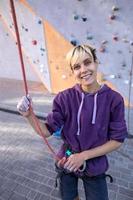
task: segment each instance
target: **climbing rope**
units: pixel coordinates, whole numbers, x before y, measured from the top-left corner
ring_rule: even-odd
[[[21,44],[19,32],[17,21],[16,12],[15,13],[15,8],[13,0],[10,0],[10,4],[12,16],[14,24],[14,25],[16,36],[18,47],[19,54],[21,66],[22,73],[24,86],[25,94],[27,97],[28,93],[28,89],[26,77],[25,68],[24,64],[22,51],[21,46]],[[50,151],[53,155],[56,161],[60,160],[57,156],[55,152],[48,142],[45,136],[44,135],[43,131],[42,131],[38,121],[36,118],[36,117],[31,106],[30,105],[30,110],[32,117],[33,120],[36,127],[37,131],[42,137],[43,138],[45,143]]]

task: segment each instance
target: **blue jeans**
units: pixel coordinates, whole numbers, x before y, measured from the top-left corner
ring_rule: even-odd
[[[105,174],[102,174],[94,177],[90,177],[86,176],[81,178],[83,182],[85,193],[86,200],[109,200],[108,197],[107,183],[106,182]],[[77,177],[72,173],[66,174],[64,172],[60,178],[60,188],[61,196],[62,200],[74,200],[77,196],[78,198],[78,177]]]

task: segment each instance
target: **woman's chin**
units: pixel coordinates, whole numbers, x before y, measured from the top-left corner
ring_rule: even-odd
[[[94,82],[94,80],[85,80],[87,81],[82,81],[81,85],[82,84],[84,86],[89,86],[93,84]]]

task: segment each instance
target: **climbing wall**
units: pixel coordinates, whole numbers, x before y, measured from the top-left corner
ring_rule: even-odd
[[[122,0],[112,0],[108,1],[102,0],[89,1],[79,0],[75,0],[71,1],[71,5],[68,1],[62,0],[50,0],[46,2],[43,0],[38,1],[34,0],[17,0],[15,3],[19,25],[20,33],[22,40],[22,47],[28,61],[30,61],[31,68],[35,70],[40,80],[45,84],[49,91],[56,93],[61,90],[74,84],[74,81],[71,73],[65,61],[65,55],[71,46],[82,43],[89,43],[93,45],[97,48],[97,52],[100,64],[99,67],[99,76],[102,81],[109,84],[112,87],[120,92],[124,96],[126,105],[129,105],[129,89],[133,90],[131,67],[132,54],[133,48],[133,35],[132,37],[133,27],[132,13],[133,7],[133,1],[129,0],[126,1]],[[0,11],[10,31],[14,33],[8,1],[0,0]],[[133,103],[133,96],[130,92],[131,107]]]
[[[133,128],[132,124],[133,114],[133,76],[132,72],[133,68],[132,58],[133,54],[133,19],[132,15],[133,5],[133,0],[96,0],[92,1],[86,0],[75,0],[71,1],[61,0],[52,0],[46,1],[42,0],[38,1],[34,0],[26,0],[32,7],[36,13],[44,18],[61,34],[73,45],[82,44],[90,44],[95,46],[97,50],[97,53],[100,64],[99,65],[99,80],[104,83],[106,83],[119,92],[123,95],[125,101],[126,109],[126,117],[129,129],[132,130]]]
[[[48,66],[49,66],[51,85],[51,91],[54,93],[56,93],[70,87],[75,84],[75,81],[72,75],[72,73],[70,69],[67,64],[65,57],[66,57],[66,54],[72,46],[72,44],[68,41],[51,25],[43,18],[42,20],[44,31],[44,37],[46,42],[47,52]],[[35,13],[30,4],[28,4],[26,0],[22,0],[21,2],[34,13]]]
[[[3,16],[0,16],[0,77],[2,78],[6,78],[22,80],[22,76],[18,54],[18,50],[16,45],[16,41],[14,40],[10,31],[10,29],[8,29],[6,24],[4,22]],[[26,58],[25,54],[24,56],[23,54],[25,66],[27,74],[27,79],[31,81],[35,81],[38,82],[40,81],[32,69],[31,71],[30,64]]]
[[[19,29],[22,47],[27,59],[30,61],[31,65],[41,80],[45,85],[47,89],[51,91],[50,78],[48,64],[47,59],[46,46],[44,37],[43,26],[41,19],[40,19],[26,8],[25,6],[18,1],[15,1],[15,5],[17,18]],[[4,1],[4,0],[0,2],[1,12],[2,15],[8,28],[10,28],[10,30],[15,37],[14,27],[11,14],[9,1]]]
[[[50,0],[46,2],[43,0],[38,1],[34,0],[27,0],[34,10],[41,16],[48,20],[68,41],[74,45],[82,43],[89,43],[93,45],[97,48],[97,52],[100,63],[99,67],[99,71],[103,74],[102,77],[104,81],[106,81],[116,89],[124,95],[125,99],[128,99],[128,93],[130,85],[133,91],[133,83],[130,84],[131,74],[131,64],[133,45],[133,34],[132,36],[133,28],[133,20],[132,16],[133,4],[132,0],[123,1],[125,0],[108,0],[110,1],[102,0],[89,1],[83,0],[74,0],[70,2],[63,0]],[[133,94],[131,98],[133,104]]]

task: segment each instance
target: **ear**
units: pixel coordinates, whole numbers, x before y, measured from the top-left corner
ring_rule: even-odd
[[[98,66],[100,63],[100,62],[97,58],[95,62]]]

